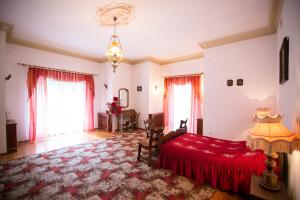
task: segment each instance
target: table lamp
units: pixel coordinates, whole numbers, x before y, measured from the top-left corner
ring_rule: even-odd
[[[274,152],[281,152],[292,153],[292,151],[299,148],[299,136],[289,131],[281,122],[282,117],[278,114],[272,115],[269,108],[259,108],[256,113],[253,120],[255,124],[253,128],[248,131],[247,140],[247,144],[250,148],[255,149],[259,149],[264,150],[267,158],[266,163],[266,169],[263,174],[263,180],[259,185],[265,188],[276,191],[280,190],[278,182],[278,176],[272,171],[276,165],[275,159],[279,156]]]

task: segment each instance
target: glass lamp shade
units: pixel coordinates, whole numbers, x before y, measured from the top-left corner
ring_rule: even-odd
[[[114,72],[118,65],[122,60],[124,56],[123,57],[123,53],[120,41],[117,35],[112,35],[109,45],[105,54],[106,60],[112,65]]]

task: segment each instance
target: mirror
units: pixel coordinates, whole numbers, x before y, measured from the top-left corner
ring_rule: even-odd
[[[119,94],[120,106],[123,108],[127,108],[129,105],[129,90],[125,88],[121,88],[120,90],[119,88]]]

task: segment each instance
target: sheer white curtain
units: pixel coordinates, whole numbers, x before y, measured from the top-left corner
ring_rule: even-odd
[[[47,79],[47,93],[46,100],[41,101],[37,101],[38,106],[37,119],[45,119],[43,123],[41,120],[37,123],[38,127],[39,125],[45,126],[46,133],[36,131],[41,135],[37,135],[37,138],[44,138],[48,136],[52,136],[61,134],[72,133],[82,133],[84,129],[84,121],[86,100],[85,95],[85,91],[86,84],[83,82],[68,82],[56,81],[51,79]],[[38,102],[46,102],[46,106],[42,104]],[[43,109],[48,110],[45,113]],[[43,114],[46,116],[41,116]]]
[[[181,120],[188,119],[187,126],[188,132],[193,133],[197,133],[197,120],[201,115],[202,93],[200,76],[184,76],[180,77],[169,77],[164,79],[164,98],[163,105],[164,113],[165,125],[169,130],[173,130],[178,128]]]
[[[169,97],[173,99],[173,104],[169,105],[173,108],[173,113],[170,125],[171,130],[175,130],[179,128],[180,122],[180,120],[184,120],[186,119],[190,120],[189,118],[191,115],[191,107],[192,87],[190,83],[186,83],[188,84],[180,85],[174,85],[173,89],[172,96]]]

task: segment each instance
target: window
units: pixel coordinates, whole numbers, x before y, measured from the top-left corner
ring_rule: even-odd
[[[175,130],[179,128],[180,120],[182,120],[189,119],[191,115],[191,104],[192,88],[190,83],[186,83],[188,84],[180,85],[174,85],[173,90],[174,90],[173,93],[174,94],[173,99],[174,104],[173,105],[173,112],[172,110],[173,116],[173,123],[170,123],[171,126],[170,127],[171,130]]]
[[[48,136],[67,133],[83,132],[84,128],[85,104],[85,82],[64,82],[47,79],[48,93],[47,96],[47,108],[48,110],[46,114],[47,125],[46,129]]]
[[[170,130],[176,130],[180,124],[180,120],[184,120],[188,119],[187,124],[188,132],[192,133],[196,133],[197,127],[197,119],[201,117],[202,99],[202,86],[201,75],[192,75],[194,76],[171,77],[165,78],[164,83],[164,104],[163,102],[164,110],[165,126]]]

